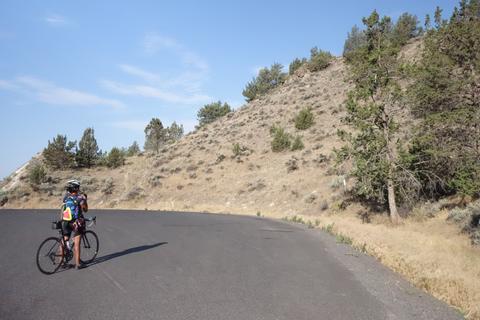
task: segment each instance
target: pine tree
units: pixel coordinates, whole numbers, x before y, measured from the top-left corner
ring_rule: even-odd
[[[76,156],[77,165],[81,167],[85,167],[89,168],[95,164],[98,157],[99,149],[94,134],[94,128],[87,128],[84,132],[82,137],[79,143],[79,147]]]
[[[166,133],[163,126],[162,122],[157,118],[152,118],[152,119],[145,129],[145,142],[144,149],[158,153],[161,147],[165,144],[167,140]]]
[[[66,136],[58,134],[51,142],[49,139],[47,147],[43,151],[43,155],[48,166],[57,169],[65,169],[74,166],[75,153],[73,151],[76,145],[76,142],[68,142]]]
[[[347,115],[343,120],[355,130],[348,133],[344,131],[339,132],[340,136],[347,144],[337,153],[342,161],[350,157],[353,162],[353,169],[351,173],[356,179],[355,191],[357,195],[367,200],[374,201],[381,204],[388,204],[392,223],[398,223],[399,219],[396,201],[397,193],[399,152],[395,137],[398,127],[396,120],[397,113],[401,106],[401,91],[396,79],[398,65],[397,60],[399,48],[391,39],[390,35],[391,27],[391,20],[387,17],[380,18],[375,10],[368,18],[364,18],[366,45],[360,48],[350,63],[350,67],[355,85],[354,89],[349,93],[347,103]]]

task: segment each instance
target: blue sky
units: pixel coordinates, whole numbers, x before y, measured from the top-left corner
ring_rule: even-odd
[[[1,0],[0,7],[0,178],[5,177],[44,148],[57,133],[66,134],[70,140],[80,140],[84,128],[93,126],[99,146],[106,151],[113,146],[125,147],[137,140],[142,146],[144,139],[143,128],[152,117],[159,117],[166,126],[173,121],[183,124],[187,131],[195,127],[197,110],[205,104],[217,100],[225,101],[235,107],[243,105],[242,89],[260,67],[279,62],[287,66],[296,57],[308,56],[311,47],[316,46],[340,56],[347,33],[354,24],[361,25],[361,19],[375,9],[381,14],[396,18],[403,12],[415,13],[422,21],[426,13],[432,13],[438,4],[447,16],[458,1],[437,0],[379,1],[249,1],[11,1]]]

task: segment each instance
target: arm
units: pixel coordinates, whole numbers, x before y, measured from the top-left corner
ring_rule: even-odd
[[[87,194],[82,194],[81,196],[82,198],[80,202],[80,206],[83,213],[88,212],[88,211]]]

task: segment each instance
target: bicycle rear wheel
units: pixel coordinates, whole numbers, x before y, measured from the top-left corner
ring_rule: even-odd
[[[88,264],[92,262],[98,254],[99,244],[98,237],[93,231],[89,230],[81,235],[80,246],[80,261],[83,263]]]
[[[36,263],[39,271],[47,275],[55,273],[61,266],[64,260],[64,253],[62,248],[62,244],[59,238],[51,237],[44,240],[40,245],[37,251],[36,259]]]

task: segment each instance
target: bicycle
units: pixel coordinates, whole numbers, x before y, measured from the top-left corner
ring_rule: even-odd
[[[44,240],[40,245],[37,251],[36,258],[36,263],[39,270],[41,272],[48,275],[55,273],[62,265],[66,265],[73,257],[73,236],[68,240],[68,244],[64,240],[61,225],[62,221],[52,221],[52,229],[59,231],[59,237],[50,237]],[[92,263],[98,253],[99,243],[96,233],[90,230],[86,230],[81,234],[80,243],[80,261],[85,264]],[[96,216],[91,217],[85,217],[86,224],[85,228],[90,227],[96,223]]]

